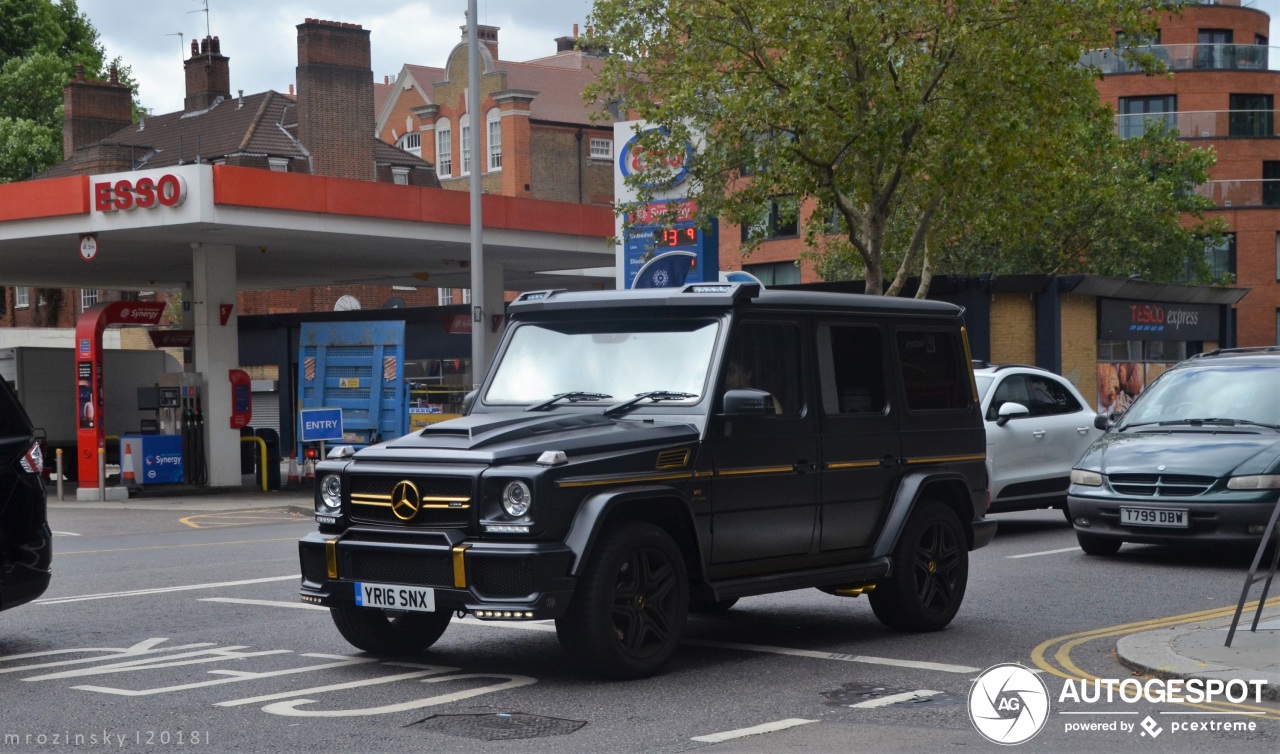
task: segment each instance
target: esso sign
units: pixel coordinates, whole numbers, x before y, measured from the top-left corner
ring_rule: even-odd
[[[626,178],[657,168],[661,169],[661,174],[639,184],[648,188],[669,188],[682,182],[689,176],[688,161],[693,149],[688,145],[681,151],[673,154],[654,151],[641,144],[640,140],[644,134],[661,129],[649,129],[634,136],[625,143],[619,155],[619,168],[622,176]]]
[[[119,210],[150,209],[160,206],[167,207],[177,207],[186,200],[188,191],[185,181],[180,175],[166,174],[154,179],[146,175],[135,180],[123,179],[112,182],[94,183],[93,188],[93,201],[95,210],[101,212],[111,212]]]

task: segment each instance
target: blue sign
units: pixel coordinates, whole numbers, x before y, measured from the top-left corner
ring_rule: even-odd
[[[678,286],[684,283],[716,282],[719,274],[718,223],[712,218],[705,230],[697,226],[695,203],[686,199],[653,201],[630,212],[629,219],[632,226],[623,231],[625,288]],[[642,269],[651,273],[650,279],[641,283],[638,277]],[[678,270],[673,266],[678,257],[685,266]],[[664,260],[653,269],[657,259]],[[665,227],[664,222],[672,222],[671,227]],[[674,252],[684,252],[672,258]]]
[[[142,459],[139,480],[141,484],[165,484],[180,483],[184,482],[183,445],[182,435],[149,435],[132,439],[140,442]]]
[[[301,409],[301,425],[300,440],[305,443],[310,442],[331,441],[343,439],[342,412],[341,408],[321,408],[317,409]]]

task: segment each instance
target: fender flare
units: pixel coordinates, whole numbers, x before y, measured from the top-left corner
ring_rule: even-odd
[[[658,498],[679,500],[684,520],[697,548],[697,529],[687,496],[675,488],[661,485],[648,485],[610,490],[591,495],[578,506],[564,544],[573,552],[574,558],[570,570],[571,575],[578,575],[581,565],[587,558],[598,540],[601,528],[599,523],[620,507],[645,500]]]
[[[874,546],[872,558],[885,558],[889,557],[898,541],[900,534],[920,500],[924,489],[929,485],[938,482],[958,483],[962,489],[968,490],[968,483],[966,477],[958,472],[942,470],[909,472],[900,482],[882,528]],[[959,516],[962,525],[972,540],[973,501],[970,499],[965,501],[970,511],[967,518],[962,512]]]

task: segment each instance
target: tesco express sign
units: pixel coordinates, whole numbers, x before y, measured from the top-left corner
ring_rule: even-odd
[[[123,179],[112,182],[94,183],[92,190],[94,209],[100,212],[127,211],[137,209],[151,209],[159,206],[168,207],[177,207],[186,200],[188,192],[185,180],[180,175],[166,174],[156,178],[145,176],[135,180]]]

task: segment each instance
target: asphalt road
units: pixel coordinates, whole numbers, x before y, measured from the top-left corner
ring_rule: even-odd
[[[746,599],[724,615],[691,617],[684,645],[661,677],[626,683],[596,681],[559,645],[550,624],[488,624],[457,618],[435,648],[410,662],[373,658],[348,647],[331,625],[327,612],[297,602],[296,540],[313,528],[310,519],[280,510],[195,514],[181,511],[52,510],[56,549],[54,583],[40,601],[0,615],[0,751],[115,750],[299,751],[676,752],[1008,750],[980,736],[969,716],[968,693],[983,669],[1003,663],[1021,663],[1043,681],[1049,704],[1042,732],[1016,748],[1032,751],[1274,751],[1280,748],[1280,710],[1274,705],[1085,704],[1059,700],[1067,677],[1130,678],[1112,657],[1119,626],[1234,605],[1250,553],[1188,553],[1129,545],[1111,560],[1084,556],[1057,511],[1002,515],[996,542],[972,555],[968,597],[952,627],[934,634],[900,635],[881,628],[864,599],[838,598],[812,590]],[[1234,732],[1174,730],[1190,721],[1252,724],[1254,729]],[[1158,732],[1140,725],[1149,716]]]

